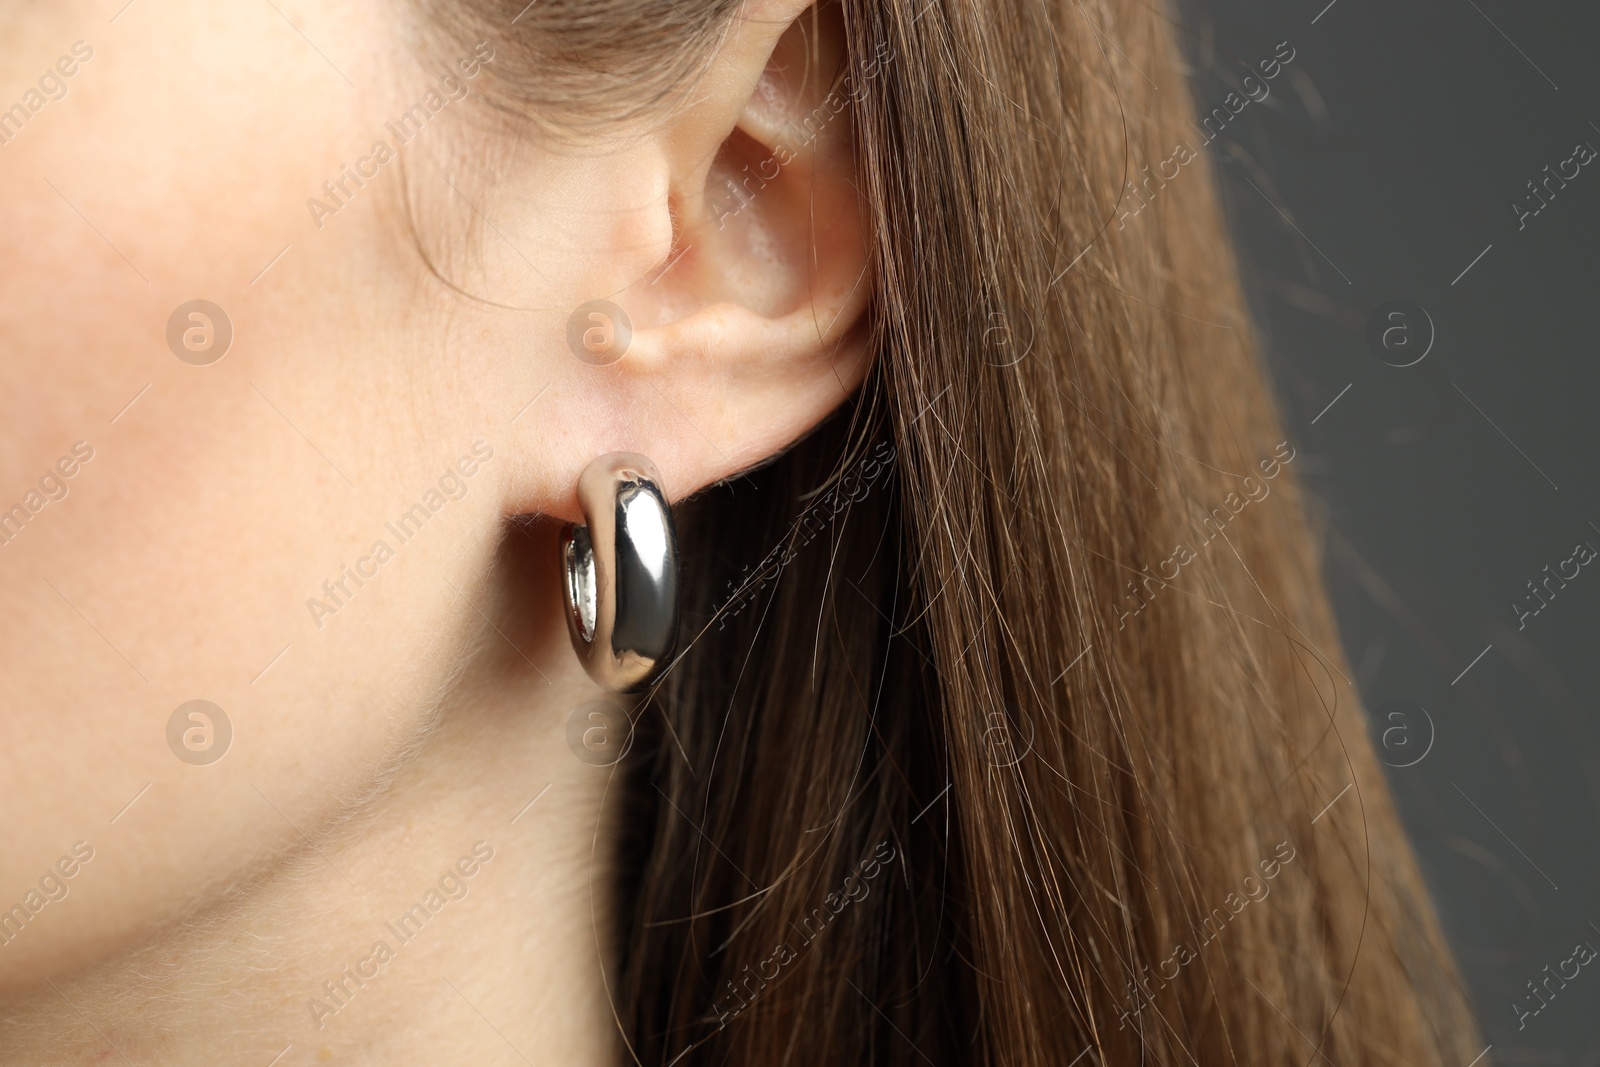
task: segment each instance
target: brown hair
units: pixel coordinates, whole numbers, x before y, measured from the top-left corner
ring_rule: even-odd
[[[1300,512],[1293,462],[1257,361],[1204,156],[1161,167],[1190,145],[1190,106],[1166,14],[1140,0],[844,0],[825,14],[845,22],[860,191],[873,236],[875,368],[851,407],[771,465],[682,505],[687,649],[642,711],[626,788],[614,1002],[621,1032],[639,1063],[997,1064],[1311,1062],[1462,1066],[1482,1047],[1365,732]],[[731,0],[541,0],[504,32],[488,91],[503,110],[560,134],[679,100],[738,5]],[[467,33],[510,23],[522,0],[459,6],[429,3]]]

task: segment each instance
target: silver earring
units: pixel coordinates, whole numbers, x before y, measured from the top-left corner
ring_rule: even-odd
[[[571,643],[591,679],[608,690],[621,692],[641,688],[655,677],[674,651],[678,634],[678,560],[672,514],[659,486],[661,479],[653,463],[642,455],[621,452],[604,455],[591,462],[581,474],[576,491],[586,524],[566,526],[561,538],[564,598]]]

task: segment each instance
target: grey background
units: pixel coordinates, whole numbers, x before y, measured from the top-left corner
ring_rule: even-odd
[[[1298,52],[1265,101],[1247,106],[1210,147],[1251,300],[1303,476],[1320,503],[1326,572],[1379,750],[1478,1009],[1493,1063],[1600,1065],[1600,966],[1588,966],[1520,1030],[1511,1004],[1581,941],[1600,947],[1600,801],[1600,566],[1588,566],[1520,630],[1512,603],[1584,541],[1600,549],[1600,482],[1597,473],[1595,283],[1600,277],[1600,159],[1588,166],[1520,230],[1511,203],[1583,140],[1600,150],[1600,5],[1509,0],[1293,0],[1198,0],[1181,11],[1201,111],[1215,104],[1283,40]],[[1392,298],[1424,306],[1437,336],[1423,362],[1400,370],[1376,359],[1364,336],[1368,315]],[[1390,718],[1396,699],[1425,708]]]

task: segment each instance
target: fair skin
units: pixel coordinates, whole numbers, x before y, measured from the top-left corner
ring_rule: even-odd
[[[573,710],[600,695],[568,647],[555,566],[557,521],[511,524],[513,515],[580,521],[573,486],[591,458],[620,449],[653,457],[674,501],[776,453],[836,409],[866,373],[859,327],[870,291],[844,122],[835,122],[735,217],[718,226],[719,148],[757,153],[824,100],[828,79],[792,77],[815,30],[803,0],[751,2],[678,110],[577,152],[483,120],[477,86],[433,116],[416,141],[317,226],[307,206],[449,67],[418,55],[392,4],[211,4],[188,0],[0,3],[0,109],[22,100],[79,40],[93,51],[0,150],[0,501],[28,512],[0,549],[0,811],[0,910],[63,885],[0,949],[0,1063],[276,1064],[622,1063],[606,987],[607,815],[618,785],[612,770],[576,759],[567,737]],[[568,316],[600,297],[624,307],[636,332],[620,363],[593,367],[567,347]],[[203,367],[176,358],[165,333],[175,307],[199,297],[222,306],[235,332],[226,356]],[[198,698],[223,708],[234,733],[223,759],[197,765],[177,757],[166,732],[175,708]],[[404,221],[408,194],[424,239],[451,280],[483,301],[457,297],[425,270]],[[464,467],[423,526],[401,544],[386,527]],[[387,929],[447,877],[445,903],[404,943]],[[333,1012],[323,984],[360,965],[378,972]],[[68,878],[50,875],[78,841],[94,851]],[[378,572],[332,597],[344,565]],[[380,538],[398,549],[380,564],[360,564]],[[93,458],[56,466],[82,440]],[[369,957],[379,939],[394,951],[379,967]]]

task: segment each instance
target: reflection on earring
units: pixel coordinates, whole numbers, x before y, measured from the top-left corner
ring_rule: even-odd
[[[642,688],[655,677],[674,651],[678,633],[678,560],[672,514],[661,490],[659,474],[650,459],[634,453],[610,453],[593,460],[581,474],[576,491],[586,524],[566,526],[561,538],[564,598],[570,639],[589,676],[604,688],[620,692]]]

